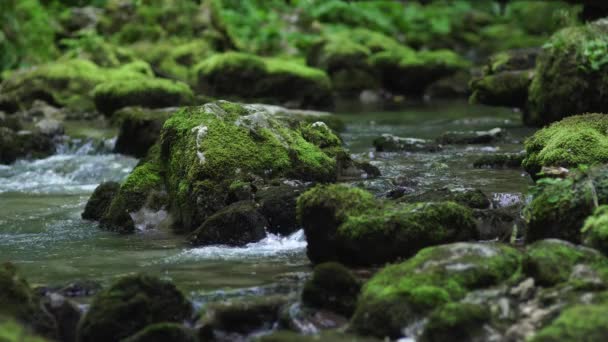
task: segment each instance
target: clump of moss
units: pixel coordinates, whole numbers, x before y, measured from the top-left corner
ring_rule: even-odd
[[[471,84],[471,88],[473,89],[473,93],[470,99],[471,103],[478,103],[496,106],[510,106],[523,108],[526,103],[528,95],[528,87],[532,79],[533,72],[527,71],[510,71],[504,72],[494,75],[489,75],[479,79],[474,80]]]
[[[141,275],[125,276],[118,280],[107,289],[102,291],[94,297],[89,310],[81,321],[78,330],[78,340],[84,342],[117,340],[129,337],[149,325],[164,322],[173,322],[178,323],[190,318],[192,311],[192,307],[182,294],[173,284],[151,276]]]
[[[596,208],[592,216],[587,218],[582,229],[584,244],[597,249],[603,253],[608,255],[608,205],[603,205]]]
[[[524,119],[528,124],[537,125],[542,125],[556,121],[566,116],[592,112],[600,112],[605,109],[608,104],[608,99],[605,95],[608,91],[608,81],[605,76],[608,63],[602,51],[608,51],[608,25],[601,21],[580,26],[570,27],[557,32],[545,45],[543,51],[539,56],[535,72],[535,76],[530,86],[528,112]]]
[[[96,107],[99,111],[107,115],[111,115],[117,110],[124,107],[133,106],[140,106],[150,108],[158,108],[184,105],[190,103],[193,96],[192,92],[188,85],[180,82],[163,79],[148,78],[146,79],[120,80],[111,80],[102,83],[95,87],[93,94]]]
[[[383,203],[374,199],[372,195],[365,191],[340,185],[319,186],[303,194],[298,200],[298,216],[304,228],[308,243],[307,253],[312,262],[337,261],[349,264],[362,265],[378,264],[413,255],[419,250],[427,246],[456,241],[474,239],[478,234],[470,210],[453,202],[398,204]],[[369,247],[378,245],[385,246],[380,249]]]
[[[568,242],[560,240],[542,240],[534,243],[527,247],[527,252],[523,262],[523,272],[527,275],[534,278],[536,284],[549,287],[568,281],[573,267],[577,264],[582,263],[592,263],[600,260],[601,256],[592,250],[574,245]]]
[[[32,334],[29,330],[13,320],[0,317],[0,340],[7,342],[46,342],[47,340],[41,337],[36,336]]]
[[[490,321],[491,317],[490,310],[486,307],[481,305],[465,303],[449,303],[431,312],[429,316],[420,340],[425,342],[458,341],[469,341],[482,334],[484,325]]]
[[[244,53],[229,52],[214,55],[198,64],[194,69],[197,76],[199,90],[213,96],[235,96],[242,99],[251,100],[262,100],[274,103],[290,103],[302,108],[314,107],[319,108],[328,107],[332,105],[331,92],[331,83],[326,73],[319,69],[311,68],[295,62],[270,58],[266,58]]]
[[[349,270],[339,263],[331,262],[316,265],[311,279],[306,282],[302,291],[302,302],[306,305],[315,308],[326,309],[350,317],[354,311],[357,297],[360,290],[360,283]]]
[[[608,162],[608,117],[604,114],[586,114],[566,118],[538,131],[531,137],[526,140],[525,145],[527,155],[523,162],[524,168],[534,177],[541,171],[542,167],[549,166],[575,167],[579,165],[590,165]]]
[[[608,333],[608,305],[604,304],[592,304],[590,305],[575,305],[566,309],[552,322],[547,326],[542,329],[530,340],[534,342],[573,341],[579,340],[598,341],[603,340]]]
[[[352,329],[359,333],[381,337],[399,338],[402,333],[401,328],[448,303],[460,300],[471,290],[486,288],[509,281],[515,281],[520,277],[521,255],[516,249],[498,244],[457,243],[427,248],[420,251],[412,258],[402,263],[387,266],[372,277],[364,286],[358,301],[356,310],[351,322]]]
[[[172,44],[168,50],[158,62],[158,68],[160,73],[190,84],[195,84],[195,75],[193,75],[192,68],[199,62],[210,56],[214,51],[207,40],[192,40],[176,46]]]

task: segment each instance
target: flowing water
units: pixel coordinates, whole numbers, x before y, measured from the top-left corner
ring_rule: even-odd
[[[103,143],[82,142],[74,147],[62,147],[58,154],[43,160],[18,162],[9,166],[0,166],[0,261],[11,260],[33,284],[59,285],[70,281],[90,279],[106,283],[117,277],[134,272],[148,272],[173,280],[177,285],[202,301],[211,300],[216,296],[246,295],[289,290],[310,269],[305,253],[306,244],[302,231],[287,237],[269,236],[262,241],[240,248],[218,246],[195,248],[187,246],[183,238],[164,230],[150,230],[127,236],[98,230],[95,223],[80,220],[80,215],[90,194],[101,181],[123,180],[136,163],[136,159],[109,153],[110,140]],[[461,101],[435,104],[418,104],[392,111],[352,110],[345,108],[338,115],[348,124],[342,138],[356,158],[370,159],[384,174],[378,179],[354,182],[379,194],[391,188],[395,177],[407,179],[415,191],[443,187],[477,187],[494,196],[499,202],[522,196],[531,180],[519,170],[472,169],[471,165],[475,157],[485,153],[518,151],[522,149],[520,141],[532,131],[523,127],[518,114],[509,110],[467,105]],[[509,141],[495,145],[451,147],[435,153],[373,153],[372,140],[383,133],[391,133],[399,136],[429,139],[449,130],[487,130],[496,127],[507,128]],[[109,130],[94,130],[87,126],[74,124],[72,129],[107,138],[116,132]]]

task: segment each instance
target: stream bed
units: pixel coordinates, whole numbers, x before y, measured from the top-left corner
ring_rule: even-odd
[[[137,163],[136,159],[110,153],[111,138],[106,140],[106,146],[101,148],[90,142],[82,142],[77,147],[61,148],[58,154],[46,159],[31,161],[19,161],[9,166],[0,166],[0,251],[3,260],[10,260],[18,266],[25,277],[34,285],[58,285],[77,280],[96,280],[105,284],[125,274],[140,272],[155,274],[171,280],[193,297],[212,300],[216,297],[290,291],[297,287],[310,270],[304,235],[301,230],[288,237],[270,235],[265,239],[242,248],[216,246],[192,248],[179,236],[166,229],[145,230],[132,235],[121,235],[96,229],[97,223],[81,220],[80,215],[89,196],[99,183],[110,180],[121,181]],[[451,102],[410,105],[394,110],[354,110],[345,105],[337,114],[347,125],[342,137],[345,144],[357,159],[369,160],[382,171],[382,177],[352,182],[381,196],[395,185],[395,178],[404,179],[415,192],[444,187],[480,188],[498,203],[522,199],[531,180],[523,171],[511,169],[476,169],[472,167],[473,160],[483,154],[499,152],[517,152],[522,150],[522,140],[534,131],[522,125],[519,113],[510,110],[468,105],[464,102]],[[447,131],[489,130],[495,127],[506,128],[508,138],[499,144],[450,146],[438,152],[375,152],[371,142],[383,133],[413,138],[432,139]],[[104,133],[107,139],[116,132],[111,130]]]

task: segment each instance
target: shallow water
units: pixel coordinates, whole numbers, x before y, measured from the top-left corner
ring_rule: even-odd
[[[220,297],[287,291],[309,270],[309,263],[305,255],[306,242],[301,231],[289,237],[270,236],[262,241],[240,248],[218,246],[193,248],[186,245],[183,238],[163,230],[150,230],[124,236],[98,230],[95,223],[80,220],[80,216],[89,195],[101,181],[122,180],[136,164],[135,159],[108,153],[107,147],[85,143],[76,148],[63,148],[59,154],[43,160],[18,162],[10,166],[0,166],[0,260],[10,260],[19,266],[25,276],[34,284],[60,284],[79,279],[92,279],[106,282],[132,272],[149,272],[170,279],[202,302]],[[379,179],[354,182],[379,194],[390,189],[396,176],[407,179],[415,192],[444,186],[457,187],[477,187],[499,198],[510,198],[523,194],[530,181],[521,171],[473,169],[471,165],[476,156],[495,151],[508,152],[521,150],[520,140],[533,131],[522,127],[518,114],[509,110],[475,106],[459,102],[413,105],[397,111],[373,112],[340,111],[339,115],[348,123],[343,139],[356,158],[369,159],[382,170],[383,176]],[[433,138],[447,130],[485,130],[496,127],[506,127],[511,141],[491,146],[469,146],[451,147],[436,153],[374,153],[371,141],[383,133],[419,138]],[[111,131],[102,130],[99,136],[113,135]]]

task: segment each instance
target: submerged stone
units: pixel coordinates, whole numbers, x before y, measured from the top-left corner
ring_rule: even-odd
[[[393,204],[377,200],[369,193],[363,190],[340,185],[316,186],[298,198],[298,214],[307,238],[307,254],[313,263],[328,261],[338,261],[353,265],[367,265],[380,264],[411,256],[424,247],[444,243],[474,239],[478,236],[473,217],[469,209],[453,202],[439,202],[404,204]]]
[[[84,342],[89,341],[114,341],[126,338],[136,333],[142,329],[152,324],[164,322],[173,322],[177,323],[189,319],[192,312],[192,307],[179,290],[172,284],[154,277],[143,275],[125,276],[94,297],[89,310],[80,323],[78,330],[78,341]]]

